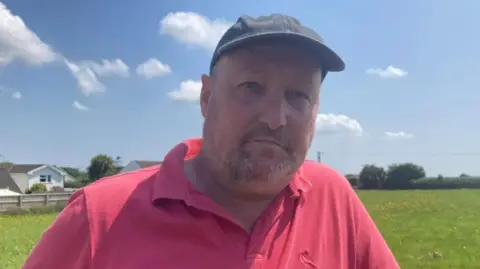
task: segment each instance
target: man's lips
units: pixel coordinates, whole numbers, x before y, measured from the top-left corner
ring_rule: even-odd
[[[263,138],[258,138],[256,139],[252,139],[245,142],[248,143],[252,142],[261,143],[266,143],[275,145],[282,148],[282,149],[286,149],[286,147],[282,144],[276,140],[275,139]]]

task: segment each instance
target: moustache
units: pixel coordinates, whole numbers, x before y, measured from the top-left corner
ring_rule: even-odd
[[[280,128],[273,130],[267,126],[263,125],[249,131],[242,139],[241,142],[242,145],[249,142],[259,140],[269,140],[277,144],[282,147],[288,152],[292,152],[292,149],[290,139],[285,129],[284,128]]]

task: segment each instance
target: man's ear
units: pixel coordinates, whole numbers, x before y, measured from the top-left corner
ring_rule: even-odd
[[[212,78],[209,76],[204,74],[201,78],[202,86],[200,96],[200,103],[202,116],[207,119],[208,113],[208,105],[210,100],[211,92],[211,84]]]

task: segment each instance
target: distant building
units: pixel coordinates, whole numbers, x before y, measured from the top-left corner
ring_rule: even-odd
[[[163,162],[161,161],[156,161],[138,160],[132,160],[119,172],[122,173],[123,173],[145,168],[154,166],[159,165]]]
[[[72,176],[62,169],[58,167],[53,165],[41,164],[16,164],[8,170],[8,173],[14,181],[22,193],[24,193],[33,185],[37,183],[44,184],[48,191],[57,188],[64,188],[64,182],[67,181],[76,180]]]

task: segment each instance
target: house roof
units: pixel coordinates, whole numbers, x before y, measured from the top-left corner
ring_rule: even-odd
[[[63,175],[68,174],[68,173],[59,167],[55,166],[56,165],[38,164],[16,164],[7,172],[11,173],[24,173],[22,174],[32,173],[38,169],[42,169],[46,167],[49,167],[61,174]]]
[[[22,193],[21,192],[21,190],[12,178],[7,170],[3,168],[0,168],[0,189],[8,189],[14,192]]]
[[[28,172],[40,167],[44,165],[45,164],[15,164],[9,171],[9,173],[28,173]]]
[[[141,168],[145,168],[157,165],[159,165],[163,162],[161,161],[155,161],[139,160],[134,160],[134,162],[136,162],[140,167]]]

